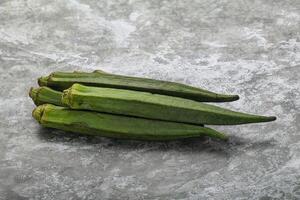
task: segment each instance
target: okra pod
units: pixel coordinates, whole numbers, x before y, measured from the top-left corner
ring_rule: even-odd
[[[168,96],[149,93],[147,92],[140,92],[120,89],[104,88],[85,86],[78,84],[74,84],[71,88],[64,90],[62,100],[63,103],[73,109],[79,109],[90,110],[109,113],[147,118],[186,123],[197,124],[220,125],[233,125],[251,123],[266,122],[275,120],[277,117],[269,116],[263,116],[255,115],[232,111],[231,110],[182,98]]]
[[[210,128],[187,124],[147,119],[116,115],[86,111],[71,110],[70,108],[56,106],[49,104],[44,104],[34,109],[33,116],[40,124],[46,127],[64,130],[83,134],[104,136],[105,137],[128,139],[151,140],[171,140],[196,137],[207,136],[224,140],[228,139],[226,135]]]
[[[61,91],[70,87],[75,83],[78,83],[89,86],[94,86],[112,88],[140,91],[148,92],[152,93],[165,95],[178,97],[204,102],[225,102],[234,101],[239,99],[239,95],[228,95],[215,93],[210,91],[199,88],[194,87],[179,83],[150,79],[146,78],[132,77],[120,75],[116,75],[97,70],[91,73],[83,72],[56,72],[52,73],[48,76],[39,78],[38,82],[40,86],[47,86]]]

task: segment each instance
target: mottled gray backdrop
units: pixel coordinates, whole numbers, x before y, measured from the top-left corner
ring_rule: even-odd
[[[109,1],[87,0],[0,0],[0,151],[0,200],[31,199],[191,199],[300,199],[300,12],[300,0],[257,0],[253,1],[237,0],[159,1],[129,0]],[[174,81],[201,87],[223,93],[240,94],[241,100],[223,106],[240,111],[277,116],[278,120],[271,123],[236,126],[225,126],[213,127],[229,134],[231,138],[228,143],[206,139],[201,139],[161,143],[113,140],[97,137],[87,137],[41,128],[30,115],[34,106],[27,94],[30,86],[37,86],[36,78],[56,70],[64,71],[77,70],[90,71],[100,69],[115,73]]]

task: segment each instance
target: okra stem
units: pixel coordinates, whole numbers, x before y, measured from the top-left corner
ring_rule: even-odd
[[[29,95],[37,106],[40,105],[47,103],[53,104],[56,105],[63,106],[62,101],[61,103],[62,92],[56,91],[48,87],[42,86],[44,87],[34,88],[32,87],[30,90]]]

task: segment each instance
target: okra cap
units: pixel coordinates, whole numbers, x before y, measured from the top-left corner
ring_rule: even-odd
[[[35,88],[31,87],[29,93],[29,95],[35,104],[35,105],[39,105],[38,99],[38,95],[41,88]]]
[[[47,86],[47,83],[49,76],[44,76],[46,77],[42,77],[38,78],[38,85],[41,86]]]
[[[72,98],[71,93],[71,92],[73,85],[71,88],[64,90],[62,96],[61,100],[62,104],[66,105],[67,106],[71,106],[71,96]]]
[[[41,105],[37,107],[33,110],[32,115],[40,124],[41,122],[41,121],[46,105],[46,104],[42,105]]]

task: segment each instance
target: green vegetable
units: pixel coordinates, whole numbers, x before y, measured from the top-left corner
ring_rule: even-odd
[[[131,90],[148,92],[178,97],[199,101],[206,102],[225,102],[238,100],[240,98],[236,95],[232,95],[218,94],[213,92],[198,88],[178,83],[144,78],[132,77],[111,74],[98,70],[92,73],[80,72],[55,72],[48,76],[39,78],[38,82],[40,86],[47,86],[61,91],[70,87],[75,83],[79,83],[84,85],[93,86]]]
[[[215,106],[180,98],[148,93],[149,92],[140,92],[127,90],[107,88],[90,87],[77,84],[75,84],[71,87],[63,92],[62,102],[73,109],[78,109],[91,110],[109,113],[140,117],[152,119],[157,119],[169,121],[181,122],[195,124],[226,125],[232,125],[249,123],[266,122],[275,120],[277,117],[273,117],[253,115],[237,112]]]
[[[78,111],[69,109],[64,107],[60,107],[49,104],[44,104],[34,109],[33,113],[33,117],[43,126],[67,131],[76,132],[84,134],[104,136],[107,137],[129,139],[154,140],[168,140],[206,136],[227,140],[227,136],[210,128],[193,125],[155,120],[139,118],[108,114],[86,111]]]
[[[61,102],[62,92],[56,91],[48,87],[42,86],[44,87],[37,88],[33,88],[33,86],[30,90],[29,95],[37,106],[40,105],[47,103],[53,104],[56,105],[63,106],[63,104]]]

